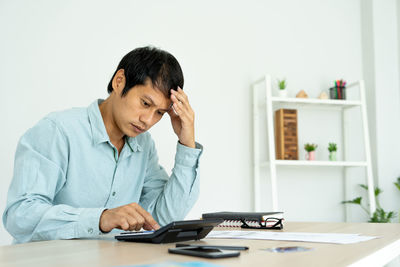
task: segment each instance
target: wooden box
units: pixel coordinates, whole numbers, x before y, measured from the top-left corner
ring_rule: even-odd
[[[275,127],[276,159],[285,160],[298,160],[298,146],[297,123],[297,110],[293,109],[280,109],[275,111]]]

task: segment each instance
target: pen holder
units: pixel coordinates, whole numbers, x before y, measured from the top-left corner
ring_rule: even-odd
[[[329,87],[330,95],[330,99],[346,99],[346,88],[344,87],[331,87],[330,89]]]

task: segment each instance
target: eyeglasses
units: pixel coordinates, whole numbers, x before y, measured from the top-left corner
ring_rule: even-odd
[[[250,226],[250,222],[247,220],[241,219],[242,224],[241,228],[252,229],[274,229],[278,230],[283,229],[283,222],[282,224],[283,219],[281,218],[274,218],[270,217],[272,218],[268,218],[263,221],[259,220],[260,221],[253,221]]]

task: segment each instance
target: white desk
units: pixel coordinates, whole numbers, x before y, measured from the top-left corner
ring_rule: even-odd
[[[204,239],[200,241],[185,243],[250,246],[249,251],[242,251],[240,257],[233,258],[209,260],[201,258],[178,255],[168,253],[167,249],[176,245],[172,244],[153,244],[122,242],[117,241],[108,235],[102,240],[63,240],[36,242],[17,245],[0,246],[0,266],[55,266],[59,267],[64,266],[105,266],[147,264],[169,261],[183,262],[188,261],[208,261],[218,265],[227,266],[325,266],[381,266],[389,262],[400,254],[400,224],[339,223],[304,223],[286,222],[284,232],[359,233],[364,235],[381,236],[381,238],[359,243],[347,245],[260,240]],[[292,253],[272,253],[260,249],[282,246],[297,246],[313,247],[312,251]]]

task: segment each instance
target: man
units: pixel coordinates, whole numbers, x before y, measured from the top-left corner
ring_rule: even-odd
[[[17,243],[41,240],[89,237],[108,232],[115,228],[126,230],[155,229],[174,220],[182,220],[196,201],[199,189],[198,161],[202,151],[201,145],[195,143],[194,128],[194,113],[182,88],[184,82],[181,67],[175,58],[166,51],[150,47],[144,47],[133,50],[122,59],[108,86],[109,97],[105,100],[97,100],[87,108],[76,108],[61,112],[51,113],[23,135],[19,142],[15,157],[14,175],[8,193],[7,205],[3,215],[3,223]],[[175,159],[175,164],[170,178],[158,162],[157,152],[148,130],[161,119],[165,112],[169,114],[173,129],[179,139]]]

